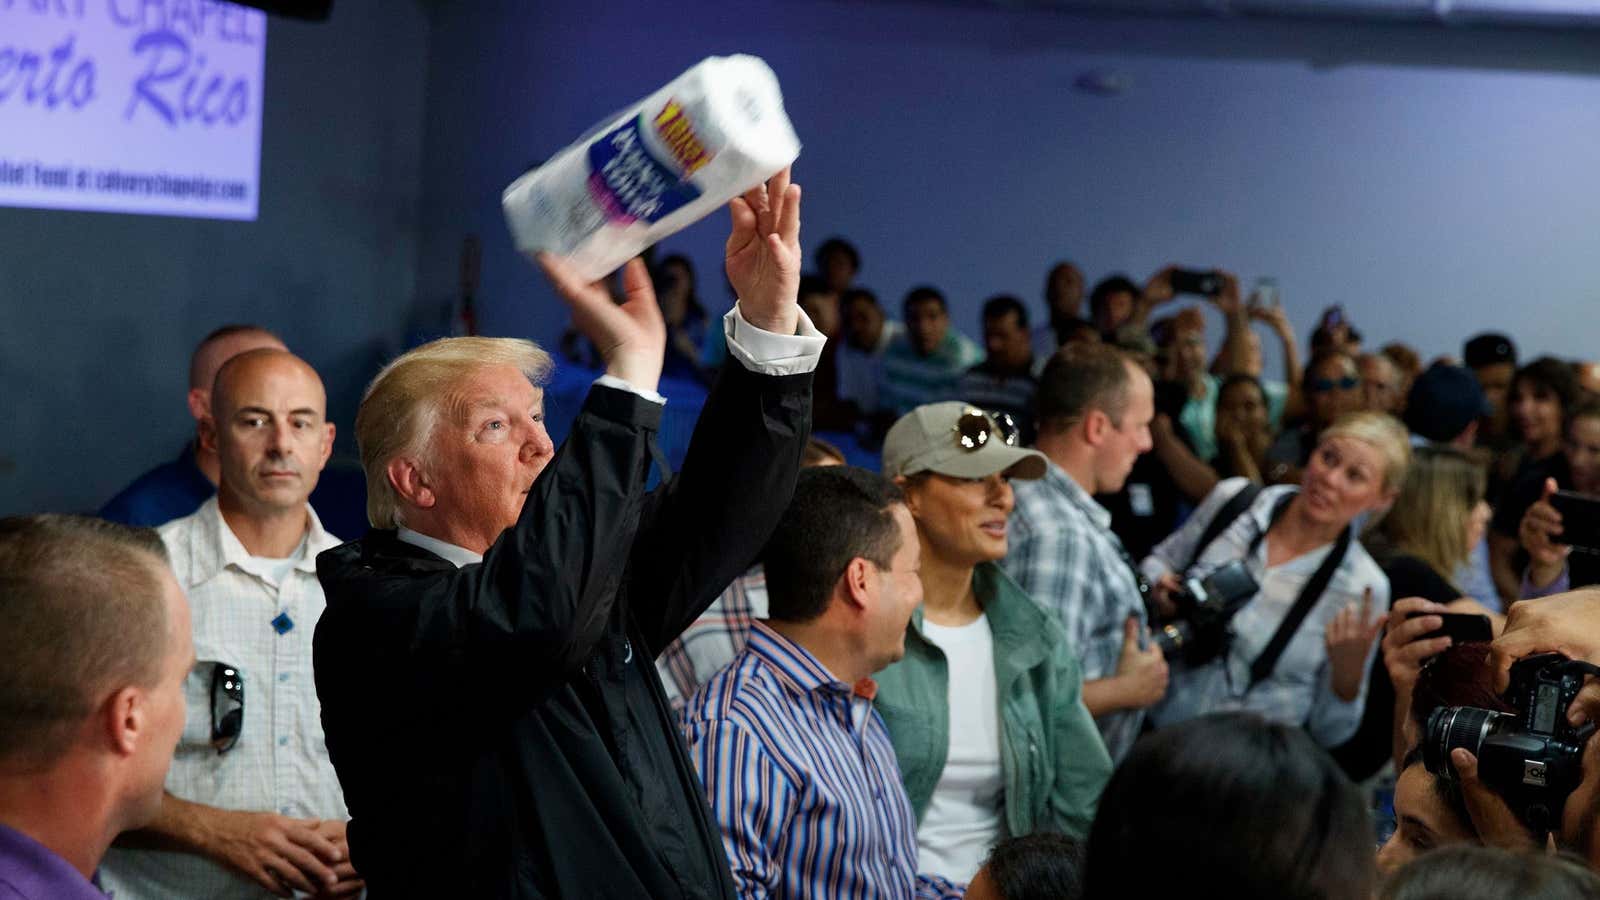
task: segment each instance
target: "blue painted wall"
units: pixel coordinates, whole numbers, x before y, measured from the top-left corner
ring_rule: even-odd
[[[182,403],[187,354],[198,337],[225,320],[257,320],[276,328],[325,374],[344,451],[362,383],[408,332],[436,328],[457,294],[460,239],[475,232],[483,238],[482,330],[554,341],[565,317],[531,265],[515,256],[498,210],[499,190],[525,167],[710,53],[756,52],[776,69],[805,148],[799,162],[808,246],[837,231],[856,240],[866,258],[861,280],[893,305],[910,285],[929,280],[948,291],[960,326],[973,331],[982,298],[1006,290],[1037,303],[1046,266],[1059,257],[1078,259],[1092,279],[1120,269],[1141,277],[1168,260],[1276,276],[1303,336],[1320,306],[1341,301],[1369,335],[1405,339],[1430,354],[1454,350],[1470,331],[1503,326],[1527,348],[1590,356],[1600,242],[1600,35],[1282,22],[1113,20],[930,3],[801,0],[569,3],[338,0],[331,24],[271,24],[260,221],[248,224],[0,209],[0,511],[92,508],[137,472],[174,453],[190,429]],[[720,214],[666,243],[695,257],[708,304],[723,307],[719,249],[727,224]],[[1072,87],[1086,70],[1119,72],[1132,84],[1120,97],[1093,96]]]

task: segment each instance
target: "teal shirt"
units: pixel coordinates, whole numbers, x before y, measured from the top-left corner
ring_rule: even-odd
[[[1093,720],[1082,701],[1082,675],[1059,623],[992,562],[977,566],[972,584],[992,631],[1000,724],[1005,827],[1008,837],[1055,830],[1079,838],[1085,836],[1113,766]],[[877,674],[876,708],[886,724],[897,755],[903,782],[919,823],[926,812],[946,762],[949,745],[948,671],[943,651],[922,637],[922,610],[918,609],[907,629],[905,658]]]

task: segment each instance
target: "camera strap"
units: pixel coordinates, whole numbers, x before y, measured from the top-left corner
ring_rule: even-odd
[[[1250,689],[1271,675],[1279,658],[1307,616],[1330,584],[1334,575],[1343,562],[1353,538],[1354,527],[1346,526],[1319,567],[1302,588],[1292,607],[1250,668]],[[1276,504],[1267,529],[1261,530],[1252,541],[1247,557],[1252,556],[1264,539],[1272,524],[1276,523],[1298,491],[1285,494]]]
[[[1260,485],[1249,483],[1231,497],[1214,515],[1203,531],[1187,563],[1181,569],[1186,573],[1196,564],[1205,551],[1231,524],[1251,506],[1263,489]]]

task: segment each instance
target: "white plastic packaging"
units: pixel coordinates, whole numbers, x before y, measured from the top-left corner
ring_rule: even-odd
[[[502,206],[518,249],[529,256],[544,250],[567,258],[585,278],[598,280],[647,247],[697,221],[774,174],[797,158],[801,146],[785,113],[777,78],[761,58],[745,55],[707,58],[656,92],[590,132],[508,186],[502,195]]]

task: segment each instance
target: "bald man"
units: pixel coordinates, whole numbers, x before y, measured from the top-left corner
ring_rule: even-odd
[[[313,368],[285,350],[266,348],[237,354],[222,364],[209,394],[210,414],[201,419],[200,447],[218,460],[219,491],[196,512],[159,528],[180,584],[190,597],[197,663],[186,684],[190,715],[167,777],[161,811],[152,825],[121,842],[106,858],[102,878],[120,900],[175,897],[231,898],[289,896],[291,890],[319,896],[352,896],[361,890],[345,849],[346,807],[326,749],[311,667],[312,633],[326,603],[314,567],[316,554],[341,543],[326,532],[307,501],[330,454],[336,428],[326,420],[324,386]]]
[[[192,513],[214,493],[219,479],[220,464],[216,452],[203,446],[197,437],[186,445],[178,457],[143,474],[106,503],[99,513],[102,518],[125,524],[153,527]],[[197,436],[201,424],[210,414],[212,385],[221,366],[237,354],[263,348],[286,349],[284,343],[270,331],[256,325],[237,324],[219,327],[200,342],[190,359],[187,407],[196,424]]]

